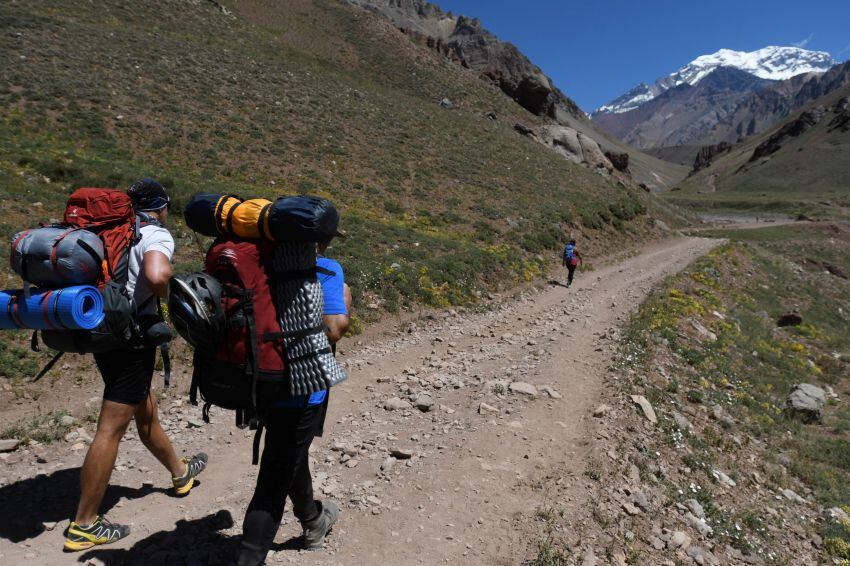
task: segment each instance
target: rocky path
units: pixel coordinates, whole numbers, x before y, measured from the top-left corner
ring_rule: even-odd
[[[325,551],[307,554],[297,550],[298,525],[287,512],[269,563],[341,564],[517,564],[534,555],[541,534],[538,516],[554,506],[570,515],[586,503],[589,492],[583,475],[596,433],[592,418],[620,325],[655,283],[680,270],[717,243],[716,239],[680,238],[653,245],[638,256],[579,276],[571,289],[557,284],[481,312],[453,311],[423,321],[373,344],[341,349],[351,378],[333,391],[325,437],[314,443],[312,458],[316,491],[341,503],[343,516]],[[3,511],[0,527],[0,564],[132,563],[224,564],[232,553],[257,470],[250,465],[251,433],[234,428],[229,413],[213,410],[211,424],[201,423],[199,409],[176,397],[163,401],[163,418],[179,451],[203,450],[211,454],[211,465],[189,497],[175,500],[165,492],[170,482],[131,431],[123,446],[107,500],[111,520],[133,524],[133,532],[127,541],[80,555],[61,554],[62,531],[76,499],[76,470],[84,455],[85,435],[71,442],[19,450],[6,458],[0,504],[17,511]]]

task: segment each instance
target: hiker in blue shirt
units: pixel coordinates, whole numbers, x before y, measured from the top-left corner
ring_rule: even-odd
[[[564,249],[562,260],[562,264],[568,269],[568,280],[567,287],[570,287],[573,281],[575,271],[578,265],[583,265],[583,260],[576,248],[576,239],[571,239]]]
[[[328,390],[321,390],[308,395],[293,396],[276,404],[268,416],[265,448],[254,494],[246,512],[237,566],[258,566],[263,564],[272,544],[283,514],[286,498],[290,500],[294,514],[302,524],[304,548],[309,549],[322,548],[326,536],[338,519],[340,512],[338,505],[332,501],[319,501],[314,498],[311,473],[309,467],[309,449],[314,437],[321,437],[328,408]],[[328,339],[333,349],[348,329],[351,294],[339,263],[322,255],[330,244],[330,240],[318,244],[317,277],[322,287],[324,299],[323,321]],[[338,235],[345,237],[341,230]]]

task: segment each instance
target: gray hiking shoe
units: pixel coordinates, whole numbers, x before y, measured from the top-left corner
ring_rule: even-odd
[[[305,550],[317,550],[323,547],[326,535],[330,533],[334,524],[336,523],[339,517],[340,511],[337,505],[331,501],[324,503],[317,500],[317,505],[319,508],[319,516],[310,521],[302,523]]]

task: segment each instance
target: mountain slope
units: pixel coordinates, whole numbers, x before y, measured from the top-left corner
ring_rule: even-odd
[[[670,193],[668,197],[676,202],[699,207],[716,207],[754,209],[773,209],[796,213],[842,216],[850,216],[850,169],[847,165],[847,157],[850,153],[850,83],[816,100],[764,133],[747,139],[721,154],[708,166],[697,172],[682,183],[681,190]]]
[[[351,4],[377,13],[387,18],[403,32],[424,45],[477,72],[498,86],[508,95],[533,114],[555,118],[563,114],[577,116],[582,114],[578,106],[558,89],[546,75],[512,44],[502,41],[483,27],[478,19],[444,12],[435,4],[419,0],[346,0]]]
[[[711,137],[718,125],[737,109],[743,100],[751,93],[770,85],[768,81],[731,67],[718,67],[693,86],[687,83],[671,88],[652,100],[628,112],[622,113],[599,114],[594,117],[594,123],[602,129],[638,148],[644,148],[692,145],[696,142],[705,143],[716,143]]]
[[[687,174],[686,169],[643,153],[602,131],[592,124],[574,102],[561,92],[541,70],[513,45],[500,39],[482,27],[477,19],[465,16],[456,16],[429,2],[418,0],[345,0],[350,4],[380,15],[388,20],[415,43],[475,73],[481,78],[499,88],[509,97],[531,113],[573,129],[597,142],[605,153],[628,154],[629,170],[635,181],[657,191],[670,188]]]
[[[21,227],[56,218],[69,189],[85,184],[123,186],[143,175],[159,176],[176,195],[178,207],[195,190],[215,190],[267,196],[309,191],[337,201],[352,236],[334,251],[346,266],[360,303],[394,310],[413,302],[441,305],[474,300],[483,288],[506,287],[542,272],[547,262],[540,253],[553,254],[568,233],[594,230],[599,250],[643,229],[646,197],[567,160],[513,131],[515,122],[543,123],[464,68],[413,43],[385,20],[334,0],[296,0],[278,4],[249,0],[226,2],[224,12],[215,3],[178,0],[139,3],[49,1],[0,4],[0,57],[0,178],[3,201],[2,235],[8,236]],[[177,224],[181,271],[197,266],[204,245]],[[443,96],[454,101],[454,109],[440,107]]]

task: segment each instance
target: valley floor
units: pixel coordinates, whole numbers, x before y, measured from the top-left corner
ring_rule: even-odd
[[[592,417],[615,351],[618,329],[653,286],[716,246],[721,240],[678,238],[652,245],[635,257],[580,275],[570,290],[555,280],[543,291],[531,290],[488,311],[451,311],[428,318],[377,342],[341,350],[351,378],[333,391],[325,437],[314,442],[312,465],[317,493],[340,502],[344,513],[325,551],[306,554],[297,550],[298,525],[287,512],[269,563],[338,564],[518,564],[537,555],[543,532],[539,515],[556,504],[563,518],[580,520],[594,488],[585,471],[601,421]],[[257,472],[250,464],[252,433],[234,428],[231,414],[213,409],[211,424],[200,422],[200,409],[171,394],[162,401],[163,422],[180,452],[204,451],[211,455],[210,466],[187,499],[174,499],[167,494],[168,478],[130,430],[122,448],[105,505],[111,520],[132,524],[132,534],[126,541],[75,556],[61,553],[62,533],[76,501],[77,470],[86,450],[63,442],[20,449],[0,462],[0,563],[65,564],[91,560],[98,564],[228,564]],[[413,402],[413,407],[388,410],[387,401],[395,397]],[[575,544],[592,548],[593,535]],[[391,457],[408,451],[409,459]]]

